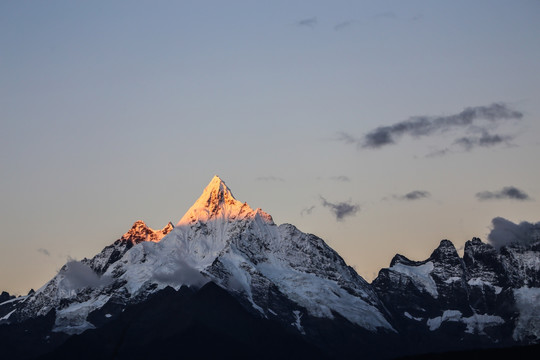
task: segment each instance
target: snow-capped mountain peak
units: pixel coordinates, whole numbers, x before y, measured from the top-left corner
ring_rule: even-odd
[[[248,217],[253,217],[257,214],[271,222],[271,217],[259,209],[253,210],[247,203],[243,203],[235,199],[230,189],[220,177],[216,174],[204,190],[202,194],[195,202],[177,224],[177,226],[190,225],[199,222],[207,222],[211,220],[223,219],[228,220],[239,220]]]

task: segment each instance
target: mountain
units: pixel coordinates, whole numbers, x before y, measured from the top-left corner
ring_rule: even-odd
[[[224,182],[216,175],[175,227],[170,223],[161,230],[153,230],[140,220],[124,235],[92,258],[69,262],[44,286],[26,296],[4,300],[0,304],[0,341],[6,342],[5,351],[13,358],[82,356],[83,342],[87,357],[144,357],[144,346],[159,347],[161,356],[175,358],[178,343],[183,345],[184,356],[206,357],[199,347],[188,347],[203,340],[218,345],[230,355],[252,356],[260,346],[266,347],[265,356],[283,356],[283,351],[325,358],[386,358],[437,351],[445,351],[484,347],[533,344],[540,340],[540,287],[539,242],[524,246],[508,246],[497,250],[477,239],[467,242],[462,259],[450,241],[444,240],[426,261],[413,261],[396,254],[388,269],[382,269],[372,284],[368,283],[319,237],[302,232],[290,224],[276,225],[270,215],[237,200]],[[281,350],[272,348],[271,344],[282,344]]]
[[[387,309],[392,315],[392,323],[407,341],[410,352],[422,344],[426,351],[467,349],[475,347],[508,346],[538,342],[540,335],[540,284],[538,277],[540,273],[540,243],[529,246],[515,244],[496,250],[476,237],[465,243],[463,259],[459,256],[453,244],[444,239],[429,258],[423,261],[412,261],[401,255],[396,255],[392,260],[389,268],[381,270],[372,285]]]

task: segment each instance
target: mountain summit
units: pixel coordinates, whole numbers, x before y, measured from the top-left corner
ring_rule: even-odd
[[[202,194],[195,202],[177,224],[179,226],[193,224],[199,222],[206,222],[219,219],[226,220],[239,220],[248,216],[254,216],[254,211],[250,206],[235,199],[230,189],[216,174],[204,190]],[[264,213],[265,217],[271,219],[269,215]],[[259,212],[263,213],[259,208],[255,212]]]

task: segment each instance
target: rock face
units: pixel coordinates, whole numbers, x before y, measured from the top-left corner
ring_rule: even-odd
[[[538,342],[540,319],[540,288],[538,284],[538,276],[540,272],[540,258],[539,243],[528,246],[512,245],[496,250],[490,245],[483,243],[477,237],[465,243],[464,255],[461,259],[452,243],[446,240],[441,241],[440,245],[427,260],[418,262],[412,261],[400,255],[396,255],[387,269],[382,269],[372,284],[386,308],[392,315],[392,323],[414,348],[420,338],[428,351],[444,348],[451,349],[469,348],[473,346],[485,346],[523,344]],[[431,346],[426,339],[431,339]]]
[[[198,289],[216,286],[224,291],[255,319],[271,322],[294,334],[331,357],[357,357],[359,352],[366,358],[382,358],[423,352],[535,343],[540,339],[540,243],[523,246],[508,246],[497,250],[477,239],[467,242],[463,258],[459,256],[453,244],[445,239],[425,261],[413,261],[396,254],[388,269],[382,269],[372,284],[367,283],[332,249],[320,238],[302,232],[290,224],[276,225],[269,214],[236,200],[224,181],[215,176],[200,197],[175,226],[170,223],[161,230],[152,230],[139,220],[119,239],[92,258],[68,262],[55,277],[32,294],[0,301],[0,325],[19,327],[35,319],[40,325],[42,348],[50,350],[74,334],[98,333],[110,324],[122,327],[123,312],[136,306],[143,306],[150,298],[176,297],[175,291],[197,293]],[[39,348],[34,337],[35,351]]]

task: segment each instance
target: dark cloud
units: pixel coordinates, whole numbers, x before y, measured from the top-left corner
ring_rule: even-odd
[[[465,128],[470,130],[474,122],[481,120],[488,120],[493,124],[505,120],[517,120],[523,117],[522,113],[511,109],[504,104],[500,103],[495,103],[488,106],[469,107],[457,114],[445,116],[416,116],[408,119],[391,125],[378,127],[364,135],[361,139],[346,133],[338,133],[338,140],[348,144],[355,144],[360,148],[379,148],[396,143],[402,136],[407,135],[417,138],[427,136],[457,128]],[[466,139],[464,138],[456,140],[464,145],[469,141],[470,145],[488,146],[507,141],[509,137],[505,137],[498,135],[489,135],[485,129],[480,129],[485,132],[481,137],[473,139],[472,138]]]
[[[343,30],[351,26],[355,21],[351,20],[350,21],[346,21],[339,23],[334,26],[334,30],[337,31]]]
[[[516,224],[508,220],[501,217],[497,217],[492,220],[492,229],[488,236],[488,240],[494,247],[498,249],[501,247],[514,243],[527,245],[535,242],[540,241],[540,222],[535,223],[523,222]]]
[[[431,195],[428,191],[416,190],[415,190],[401,196],[396,196],[401,200],[407,200],[409,201],[413,200],[417,200],[430,197]]]
[[[513,186],[508,186],[498,191],[487,191],[477,192],[476,197],[480,200],[505,199],[513,199],[523,201],[530,200],[529,195],[517,188]]]
[[[349,216],[353,216],[360,210],[360,206],[356,204],[352,204],[349,202],[343,202],[333,203],[329,202],[321,196],[320,198],[323,206],[329,208],[333,212],[336,217],[336,221],[342,221],[345,217]]]
[[[87,264],[73,259],[68,259],[68,261],[58,273],[63,276],[62,282],[65,286],[74,290],[91,287],[105,286],[112,282],[112,278],[105,276],[101,276],[94,272]]]
[[[500,135],[496,134],[492,135],[486,131],[482,131],[482,135],[478,137],[479,136],[467,136],[460,138],[455,141],[455,144],[462,146],[466,150],[468,151],[477,146],[484,147],[489,147],[497,145],[503,143],[507,143],[514,138],[507,135]]]
[[[280,177],[270,176],[265,176],[261,177],[258,177],[254,180],[259,181],[271,181],[282,182],[286,181],[284,179]]]
[[[304,27],[308,27],[312,28],[317,25],[317,18],[315,17],[311,17],[313,18],[309,18],[303,19],[297,22],[296,25]]]
[[[344,175],[339,175],[341,176],[333,176],[329,178],[332,180],[342,182],[349,182],[351,181],[349,177]]]
[[[42,248],[39,248],[37,251],[42,254],[48,256],[50,256],[50,252],[46,249]]]
[[[306,215],[310,215],[312,212],[316,207],[317,206],[313,205],[311,206],[303,209],[300,214],[302,215],[300,216]]]

